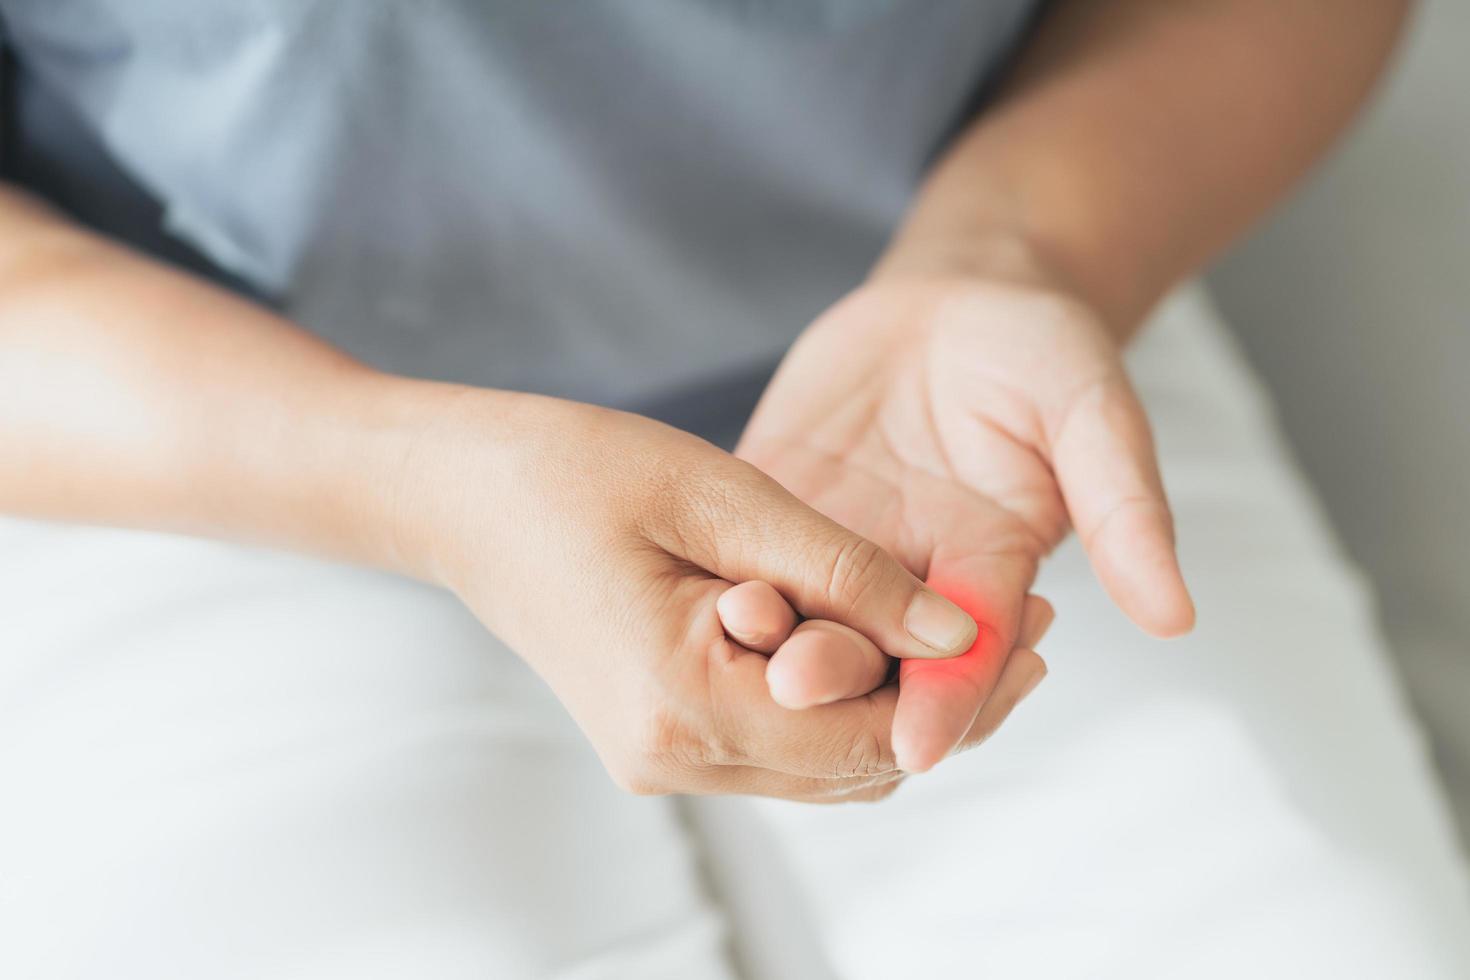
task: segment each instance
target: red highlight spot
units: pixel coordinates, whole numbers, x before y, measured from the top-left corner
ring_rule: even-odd
[[[991,606],[969,584],[940,576],[930,578],[929,586],[958,605],[977,621],[978,638],[966,652],[948,659],[903,659],[899,672],[899,698],[894,721],[894,747],[901,766],[912,771],[924,771],[939,763],[963,739],[995,685],[1009,651],[999,650],[999,639]]]
[[[972,679],[988,665],[999,661],[1006,653],[996,649],[998,638],[985,603],[972,587],[960,581],[943,578],[931,578],[927,583],[933,590],[956,604],[976,621],[978,628],[976,641],[962,654],[947,659],[905,659],[900,666],[900,681],[914,674],[957,675]]]

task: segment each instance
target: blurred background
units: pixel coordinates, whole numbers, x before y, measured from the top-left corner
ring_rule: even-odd
[[[1432,736],[1434,751],[1459,814],[1461,833],[1470,842],[1470,57],[1470,4],[1462,0],[1423,0],[1395,72],[1346,144],[1272,220],[1230,254],[1210,276],[1218,302],[1275,395],[1284,427],[1350,552],[1377,586],[1383,623],[1411,697]]]

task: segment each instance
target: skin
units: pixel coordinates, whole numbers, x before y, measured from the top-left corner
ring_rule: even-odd
[[[863,635],[841,624],[823,620],[800,620],[798,615],[775,588],[762,581],[747,581],[724,592],[716,605],[726,635],[746,648],[770,656],[766,669],[767,683],[774,701],[786,708],[800,709],[867,694],[887,681],[895,662]],[[1032,594],[1025,599],[1017,647],[1034,651],[1055,617],[1054,610],[1046,600]],[[1007,662],[1003,670],[1022,674],[1021,680],[1039,682],[1046,672],[1043,664],[1032,664],[1030,670],[1021,670],[1022,664]]]
[[[103,241],[16,192],[0,192],[0,511],[21,515],[211,535],[370,564],[446,586],[551,682],[620,784],[637,792],[751,792],[808,800],[878,800],[912,772],[986,736],[1045,671],[1030,646],[1027,595],[1040,560],[1071,526],[1116,602],[1148,632],[1173,636],[1193,622],[1145,421],[1122,370],[1118,349],[1160,294],[1220,249],[1307,167],[1351,116],[1381,68],[1404,12],[1404,0],[1075,0],[1053,4],[998,101],[943,154],[869,279],[817,320],[791,350],[734,456],[648,420],[557,400],[394,377],[363,366],[267,311]],[[745,582],[766,582],[792,609],[748,648],[725,631],[720,596]],[[904,660],[898,682],[842,699],[876,677],[874,649]],[[947,611],[950,642],[925,643],[912,631],[937,624]],[[959,600],[973,618],[924,590],[920,579]]]
[[[805,505],[752,465],[685,433],[641,417],[550,398],[412,380],[371,370],[252,304],[100,240],[19,194],[0,193],[0,470],[0,509],[10,513],[215,535],[375,565],[449,588],[545,678],[584,730],[617,783],[634,792],[754,793],[817,801],[874,797],[899,775],[891,752],[893,689],[795,714],[774,703],[765,689],[765,658],[726,639],[715,604],[734,581],[773,582],[804,617],[846,623],[891,651],[932,658],[962,650],[976,633],[973,619],[930,591],[886,552]],[[954,617],[952,649],[934,649],[909,634],[915,600]]]
[[[1186,3],[1076,1],[1054,5],[995,106],[964,132],[930,174],[905,223],[865,283],[818,318],[790,351],[736,450],[821,511],[888,548],[903,564],[977,615],[983,648],[951,662],[901,665],[894,735],[898,764],[907,771],[925,771],[952,750],[993,690],[1017,633],[1038,565],[1069,529],[1077,530],[1103,586],[1126,614],[1155,637],[1175,636],[1191,628],[1195,613],[1175,556],[1173,529],[1147,422],[1122,365],[1121,348],[1160,295],[1196,269],[1286,189],[1345,124],[1381,69],[1408,5],[1398,1],[1224,0]],[[800,680],[779,675],[784,690],[819,689],[836,669],[807,650]],[[846,655],[862,662],[868,654],[852,645]]]

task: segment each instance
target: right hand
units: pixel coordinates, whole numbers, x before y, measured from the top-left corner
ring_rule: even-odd
[[[896,657],[944,658],[965,651],[977,634],[973,619],[922,584],[888,553],[809,508],[754,467],[693,436],[638,416],[534,396],[461,389],[412,451],[405,467],[412,474],[400,507],[403,541],[428,575],[453,589],[487,625],[544,677],[590,739],[616,783],[636,793],[752,793],[804,800],[875,799],[891,793],[899,778],[889,737],[897,690],[887,686],[865,696],[796,712],[776,704],[765,685],[766,657],[727,639],[715,608],[732,583],[758,579],[771,583],[801,616],[845,624]]]

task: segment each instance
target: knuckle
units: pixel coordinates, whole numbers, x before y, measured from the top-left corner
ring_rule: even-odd
[[[876,580],[883,568],[885,555],[880,547],[866,538],[849,537],[834,551],[827,570],[826,598],[836,607],[851,608],[859,606],[876,584]]]
[[[617,787],[627,793],[638,796],[650,796],[663,795],[671,791],[656,771],[644,764],[642,760],[635,757],[608,764],[608,772]]]
[[[720,754],[713,741],[675,712],[657,708],[643,714],[645,721],[634,739],[619,784],[637,795],[660,795],[685,790],[699,777],[719,765]]]
[[[879,775],[891,771],[892,767],[888,762],[888,753],[881,737],[873,732],[864,732],[849,743],[839,762],[834,775],[840,777]]]
[[[688,752],[691,739],[684,724],[670,712],[657,709],[644,713],[645,722],[635,742],[635,753],[646,765],[667,764]]]

